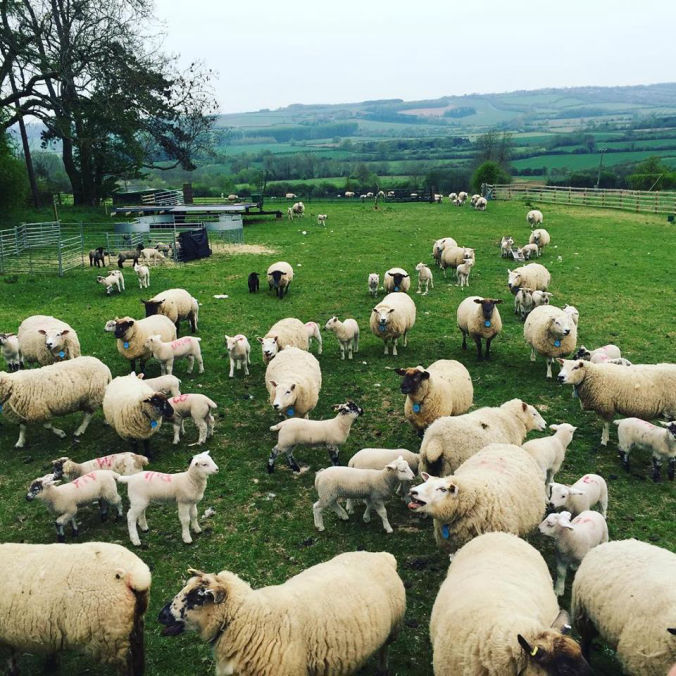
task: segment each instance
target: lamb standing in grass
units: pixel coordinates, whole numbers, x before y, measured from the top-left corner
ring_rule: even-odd
[[[10,373],[20,370],[23,366],[23,359],[18,338],[14,333],[0,333],[0,350]]]
[[[673,481],[676,462],[676,422],[661,422],[664,428],[656,426],[644,420],[637,418],[626,418],[621,420],[615,420],[614,424],[618,426],[618,444],[619,454],[625,470],[629,471],[629,451],[634,447],[651,451],[653,467],[653,481],[658,482],[660,478],[662,462],[666,459],[668,463],[668,478]]]
[[[318,220],[318,225],[320,225],[325,226],[328,215],[326,214],[318,214],[317,218]]]
[[[146,344],[147,339],[152,335],[160,335],[163,341],[175,341],[177,336],[176,328],[171,319],[163,315],[154,315],[140,320],[136,320],[130,317],[117,318],[106,323],[105,327],[106,331],[114,332],[118,353],[130,361],[132,374],[136,372],[136,360],[139,359],[139,373],[144,371],[146,361],[153,356]]]
[[[407,346],[407,333],[414,326],[416,318],[416,305],[410,297],[402,293],[390,293],[377,305],[373,308],[370,320],[370,328],[373,334],[384,341],[384,354],[388,356],[388,345],[392,345],[392,355],[397,357],[397,341],[401,336],[404,348]]]
[[[552,305],[544,305],[535,308],[528,316],[524,325],[524,339],[531,347],[530,361],[536,361],[536,352],[546,358],[547,364],[546,378],[552,378],[552,368],[553,360],[574,352],[577,339],[577,326],[568,313]]]
[[[385,291],[389,294],[395,292],[399,292],[408,293],[410,286],[410,276],[405,269],[397,267],[393,267],[385,272],[383,278],[383,283]]]
[[[532,229],[535,225],[539,225],[543,223],[543,215],[541,211],[537,210],[532,210],[527,213],[527,221]]]
[[[265,382],[269,395],[269,401],[275,410],[287,416],[309,417],[309,412],[315,408],[322,385],[321,369],[318,361],[312,354],[294,347],[288,347],[279,353],[277,357],[268,364],[265,375]]]
[[[193,394],[182,394],[172,398],[170,402],[174,412],[173,424],[174,432],[173,444],[178,444],[180,440],[180,434],[185,433],[184,422],[186,418],[191,417],[198,429],[199,434],[198,441],[190,446],[200,445],[206,442],[207,438],[212,436],[215,422],[212,412],[217,408],[217,404],[203,394],[197,393]]]
[[[146,318],[155,315],[163,315],[169,318],[176,328],[177,336],[180,330],[180,322],[187,320],[190,325],[192,334],[196,332],[198,328],[199,302],[183,289],[178,288],[174,289],[169,289],[158,294],[148,300],[141,300],[145,307]]]
[[[180,393],[181,380],[176,377],[177,376],[167,374],[153,378],[144,378],[144,374],[138,374],[138,379],[143,379],[144,383],[150,387],[153,391],[162,393],[168,396],[178,396]]]
[[[55,479],[65,478],[70,481],[93,471],[102,470],[109,470],[121,475],[130,475],[141,471],[149,462],[147,457],[130,452],[123,452],[96,458],[80,463],[74,461],[67,457],[62,457],[52,461],[53,465],[52,471]]]
[[[574,516],[591,509],[595,505],[600,505],[602,516],[607,517],[608,497],[607,484],[601,475],[591,474],[586,474],[570,486],[554,482],[549,484],[548,488],[549,496],[549,507],[555,509],[564,509]]]
[[[196,533],[202,532],[197,517],[197,504],[202,500],[209,476],[218,472],[218,467],[211,458],[208,451],[194,455],[186,472],[167,474],[149,471],[129,476],[118,477],[118,482],[127,484],[130,508],[127,514],[128,529],[131,542],[137,546],[141,545],[137,529],[137,523],[143,533],[148,530],[145,512],[150,502],[177,502],[179,519],[181,525],[183,542],[187,544],[192,543],[190,528]]]
[[[430,284],[432,289],[434,288],[433,274],[429,267],[422,262],[419,262],[415,268],[418,273],[418,285],[417,294],[428,295]],[[424,293],[422,290],[422,286],[424,286]]]
[[[137,275],[138,280],[139,284],[139,288],[149,288],[150,278],[150,270],[148,266],[144,265],[140,265],[135,262],[134,265],[134,270]]]
[[[441,256],[440,266],[443,270],[444,278],[446,275],[446,269],[451,268],[455,269],[460,265],[469,260],[475,260],[475,253],[473,249],[467,247],[453,246],[446,245]]]
[[[460,287],[469,287],[469,278],[471,270],[475,263],[474,259],[466,259],[465,262],[457,266],[456,271],[456,278]]]
[[[545,483],[549,485],[560,468],[565,457],[566,451],[570,443],[577,428],[567,423],[549,425],[549,428],[555,431],[555,434],[551,436],[528,441],[522,444],[522,448],[530,454],[538,464],[546,476]]]
[[[366,523],[370,522],[370,511],[375,511],[382,520],[383,527],[388,534],[394,532],[387,518],[385,502],[400,482],[411,482],[415,477],[407,462],[400,456],[381,470],[361,469],[350,467],[331,467],[318,471],[314,483],[319,499],[313,506],[314,525],[320,531],[325,531],[322,512],[328,508],[332,509],[341,520],[349,520],[348,514],[353,513],[353,502],[362,499],[367,506],[362,519]],[[342,498],[347,498],[347,512],[337,501]]]
[[[145,345],[151,352],[153,356],[160,364],[162,374],[172,375],[175,359],[186,358],[188,362],[187,374],[191,374],[196,360],[198,365],[198,371],[200,374],[204,373],[204,367],[200,345],[201,338],[198,337],[186,336],[170,342],[163,342],[161,335],[150,335],[146,340]]]
[[[419,455],[406,449],[370,448],[364,448],[357,452],[348,462],[348,467],[352,467],[360,469],[370,469],[381,470],[388,464],[401,457],[407,462],[414,475],[417,475],[419,462]],[[406,501],[411,481],[407,480],[401,482],[395,491]]]
[[[536,263],[529,263],[528,265],[522,266],[508,271],[508,286],[512,294],[516,295],[520,287],[526,287],[535,290],[541,290],[546,291],[551,283],[551,276],[549,272],[543,265]]]
[[[512,247],[514,244],[514,239],[510,236],[503,236],[500,243],[501,255],[502,258],[512,258]]]
[[[124,279],[122,275],[119,271],[113,270],[106,276],[97,276],[97,282],[103,285],[106,290],[106,295],[111,295],[114,289],[117,288],[118,293],[121,293],[124,288]]]
[[[261,345],[264,364],[269,363],[279,351],[291,346],[304,350],[309,350],[309,341],[308,332],[304,323],[297,318],[289,317],[278,321],[270,328],[263,338],[257,338]]]
[[[372,297],[376,297],[378,290],[380,282],[380,277],[378,273],[370,273],[368,277],[368,288],[370,293]]]
[[[304,324],[305,329],[308,339],[308,350],[312,344],[313,338],[318,344],[317,354],[322,354],[323,345],[321,333],[319,324],[313,321],[309,321]]]
[[[464,299],[457,308],[457,324],[463,336],[462,349],[468,349],[466,340],[468,335],[472,337],[476,344],[478,360],[482,360],[482,340],[486,342],[485,353],[485,359],[490,359],[490,345],[495,336],[502,331],[502,322],[497,305],[502,303],[502,299],[483,298],[479,296],[471,296]]]
[[[243,368],[245,375],[249,375],[248,365],[251,364],[250,357],[250,345],[247,338],[242,333],[231,337],[226,334],[224,337],[226,342],[226,346],[228,351],[230,366],[229,377],[233,379],[235,367],[238,371]]]
[[[334,333],[339,341],[341,360],[345,360],[345,353],[347,350],[348,359],[352,360],[353,354],[359,352],[359,327],[355,319],[348,318],[341,322],[338,318],[334,316],[328,320],[324,328]]]
[[[479,196],[474,205],[475,209],[479,211],[485,211],[487,207],[487,203],[488,203],[486,198]]]
[[[551,239],[548,231],[543,228],[539,228],[532,231],[530,235],[529,244],[535,244],[537,247],[537,255],[541,256],[546,246],[550,244]]]
[[[70,325],[51,316],[39,315],[33,315],[24,320],[18,327],[17,336],[23,358],[26,363],[36,363],[42,366],[48,365],[61,361],[79,357],[81,353],[80,343],[77,334]]]

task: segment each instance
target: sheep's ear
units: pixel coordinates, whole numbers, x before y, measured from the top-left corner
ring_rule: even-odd
[[[675,628],[669,627],[671,628],[667,628],[667,630],[670,634],[675,635],[676,635],[676,628]]]
[[[658,421],[660,425],[661,425],[668,428],[672,423],[671,421]]]
[[[276,382],[271,380],[270,383],[272,386],[276,388],[277,387],[277,383]]]
[[[524,637],[520,634],[518,634],[517,637],[518,642],[521,647],[525,652],[529,654],[529,655],[533,653],[533,650],[530,645]]]
[[[421,373],[421,378],[422,380],[426,380],[430,378],[430,374],[429,371],[426,370]]]
[[[561,609],[552,623],[550,627],[563,633],[570,633],[571,628],[570,623],[570,618],[568,612],[563,609]]]
[[[191,576],[203,577],[207,574],[197,569],[192,568],[188,568],[187,571]]]
[[[402,368],[398,368],[394,369],[395,373],[401,376],[403,376],[406,374],[406,370]]]
[[[408,278],[409,276],[409,274],[404,274],[406,275],[402,275],[402,278]]]
[[[225,599],[226,595],[225,591],[222,587],[218,586],[214,586],[214,587],[206,589],[202,592],[205,596],[209,596],[214,604],[218,604],[222,603]]]
[[[494,305],[501,304],[503,301],[503,299],[493,299],[493,303]]]
[[[481,298],[476,298],[472,301],[478,304],[481,304],[483,301],[483,299]]]
[[[70,331],[69,329],[65,329],[60,332],[59,335],[65,335],[69,333],[70,333]]]
[[[551,424],[550,423],[549,428],[556,431],[557,430],[559,426],[555,424]]]
[[[256,337],[257,341],[262,344],[263,342],[263,338],[261,337]]]
[[[296,384],[294,383],[290,386],[290,390],[293,391],[296,389]]]
[[[526,412],[528,408],[528,404],[527,403],[522,401],[521,403],[522,405],[522,409],[525,413]]]
[[[390,308],[389,311],[389,313],[391,313],[395,311],[395,309],[394,308]]]
[[[563,365],[564,361],[562,358],[556,358],[556,361],[561,365]]]
[[[39,333],[43,335],[46,335],[46,331],[42,329],[39,329],[38,332]]]
[[[424,482],[428,481],[431,478],[429,474],[425,472],[421,472],[420,475]]]

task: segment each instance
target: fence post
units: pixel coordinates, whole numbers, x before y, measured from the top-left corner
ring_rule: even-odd
[[[4,252],[3,239],[0,232],[0,274],[4,274]]]
[[[80,235],[81,257],[81,267],[85,267],[84,250],[84,225],[81,221],[80,224]],[[104,257],[104,264],[105,262],[105,255]]]

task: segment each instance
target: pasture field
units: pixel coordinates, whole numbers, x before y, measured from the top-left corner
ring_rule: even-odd
[[[29,314],[54,314],[78,330],[84,353],[97,356],[109,365],[115,377],[129,371],[103,324],[114,316],[142,316],[140,299],[172,287],[184,287],[201,301],[200,328],[206,373],[187,376],[185,362],[177,362],[175,372],[183,381],[182,392],[205,392],[219,404],[215,437],[206,444],[221,471],[210,479],[199,513],[212,506],[216,515],[202,521],[204,531],[191,546],[183,545],[175,506],[151,506],[139,554],[152,568],[153,583],[146,621],[146,674],[213,674],[211,650],[193,634],[163,639],[156,618],[160,609],[184,584],[189,566],[208,571],[232,570],[256,587],[277,583],[340,552],[357,549],[387,550],[395,554],[409,597],[405,626],[390,652],[391,674],[420,676],[432,674],[428,624],[436,593],[448,567],[448,559],[435,548],[431,521],[412,515],[396,497],[387,506],[394,533],[385,535],[378,518],[365,525],[357,515],[342,523],[331,513],[325,514],[326,531],[318,534],[313,525],[314,471],[329,464],[326,449],[296,448],[295,458],[311,470],[295,478],[279,457],[274,475],[264,469],[276,436],[268,428],[278,420],[267,400],[260,350],[257,341],[277,319],[290,316],[323,324],[333,315],[355,317],[361,326],[360,350],[353,362],[341,361],[335,336],[326,334],[322,356],[323,388],[313,418],[332,417],[331,405],[351,398],[365,409],[340,453],[343,462],[365,445],[419,449],[419,439],[405,420],[396,367],[426,365],[439,358],[460,359],[473,375],[475,406],[496,405],[516,396],[536,406],[548,423],[569,422],[579,427],[557,480],[570,483],[586,472],[600,472],[609,482],[609,528],[612,539],[635,537],[674,551],[674,482],[652,483],[649,454],[632,451],[632,471],[627,475],[617,461],[615,427],[608,448],[599,448],[601,425],[595,414],[582,412],[570,389],[545,379],[544,359],[532,364],[506,283],[508,263],[499,257],[499,237],[510,233],[520,245],[529,239],[525,215],[531,206],[521,202],[490,202],[485,213],[443,204],[384,204],[376,211],[371,203],[312,202],[304,220],[261,220],[245,228],[245,243],[264,246],[273,253],[216,254],[203,262],[152,268],[150,290],[139,290],[132,270],[125,269],[127,292],[107,298],[92,269],[71,271],[66,277],[43,276],[0,279],[0,331],[13,331]],[[540,260],[552,273],[553,302],[575,304],[581,312],[579,341],[591,348],[613,341],[633,363],[674,361],[676,294],[673,263],[676,235],[665,219],[648,215],[544,205],[542,211],[553,242]],[[52,520],[42,504],[25,502],[29,481],[50,471],[52,458],[68,454],[79,460],[128,449],[104,422],[99,411],[77,448],[39,426],[29,428],[27,449],[14,449],[18,427],[0,419],[0,530],[3,540],[44,544],[56,541]],[[369,332],[368,321],[374,303],[366,289],[367,273],[401,265],[413,275],[416,262],[431,261],[432,241],[449,235],[478,252],[468,291],[434,269],[435,287],[427,297],[412,293],[419,312],[407,348],[399,347],[399,357],[384,356],[382,343]],[[463,353],[455,316],[457,304],[469,293],[502,298],[503,333],[493,341],[491,362],[477,362],[474,348]],[[166,424],[152,440],[152,470],[182,472],[196,449],[187,446],[198,438],[190,420],[180,446],[171,446],[172,426]],[[278,260],[288,260],[297,272],[288,296],[281,301],[269,294],[264,279],[259,294],[249,295],[245,278]],[[129,545],[125,520],[100,524],[96,507],[84,507],[78,515],[81,541],[100,540]],[[229,379],[223,334],[246,333],[252,346],[251,376]],[[113,673],[77,655],[63,658],[64,673]],[[620,673],[611,651],[599,643],[591,662],[599,674]],[[553,547],[536,532],[529,537],[554,570]],[[28,673],[40,673],[39,659],[24,655],[19,665]],[[79,414],[60,421],[70,434],[79,422]],[[316,226],[318,211],[329,215],[326,227]],[[148,376],[159,375],[158,364],[149,362]],[[569,607],[570,578],[562,606]],[[374,661],[360,673],[374,674]]]

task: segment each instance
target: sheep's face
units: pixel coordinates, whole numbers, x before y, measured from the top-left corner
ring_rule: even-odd
[[[127,335],[130,329],[134,326],[135,322],[133,319],[123,319],[115,321],[115,325],[114,334],[117,339],[124,339]]]
[[[671,422],[660,421],[660,424],[666,427],[671,436],[671,444],[676,443],[676,422],[670,421]]]
[[[489,322],[488,326],[490,326],[490,321],[493,315],[494,309],[496,305],[502,303],[502,299],[478,298],[473,301],[481,306],[481,309],[484,320]]]
[[[283,278],[285,278],[287,274],[286,272],[277,270],[273,270],[275,271],[268,272],[268,277],[271,278],[271,282],[274,288],[278,289],[282,283]]]
[[[527,667],[522,673],[531,674],[550,674],[560,676],[592,676],[594,672],[582,655],[581,649],[575,640],[563,634],[570,632],[570,625],[564,625],[563,630],[550,629],[540,633],[529,642],[520,634],[516,635],[519,644],[527,656]]]
[[[580,385],[585,379],[587,362],[580,360],[572,360],[556,359],[561,366],[557,379],[559,383],[565,384]]]
[[[410,277],[407,273],[396,273],[388,272],[387,274],[392,278],[394,282],[394,286],[395,290],[401,288],[403,279]]]
[[[276,411],[285,410],[294,406],[297,396],[297,389],[295,383],[289,382],[276,383],[275,381],[270,381],[270,383],[275,389],[275,396],[272,405]]]
[[[571,318],[567,315],[563,316],[559,316],[551,318],[549,329],[550,334],[556,337],[561,338],[568,336],[572,329],[571,324],[573,323]]]
[[[226,344],[227,349],[230,353],[235,349],[237,345],[244,337],[239,335],[230,337],[232,336],[225,335],[224,337]]]
[[[553,509],[558,509],[565,506],[568,499],[571,494],[571,488],[563,484],[553,482],[549,484],[549,499],[548,506]]]
[[[64,467],[65,463],[69,461],[69,457],[62,457],[52,461],[53,463],[53,468],[52,468],[54,479],[62,479],[64,472]]]
[[[144,347],[152,351],[155,346],[161,344],[162,340],[160,334],[156,334],[148,337],[144,343]]]
[[[352,401],[348,401],[342,404],[337,404],[333,406],[333,410],[337,412],[340,415],[348,415],[356,418],[360,416],[364,413],[364,410]]]
[[[372,312],[376,314],[376,319],[379,331],[384,332],[387,328],[391,314],[394,312],[394,308],[390,308],[386,306],[379,305],[373,308]]]
[[[415,477],[415,475],[408,464],[401,455],[396,460],[386,465],[386,469],[390,472],[396,473],[397,479],[400,481],[412,481]]]
[[[332,316],[326,323],[324,327],[325,330],[334,331],[338,320],[336,316]],[[369,285],[370,283],[370,277],[369,279]]]
[[[257,338],[261,344],[263,359],[267,363],[276,356],[279,351],[279,345],[277,336],[267,336],[269,337]]]
[[[48,350],[53,353],[61,350],[63,346],[65,338],[71,331],[67,329],[61,331],[52,329],[48,330],[39,329],[37,332],[45,336],[45,344]]]
[[[413,395],[417,394],[422,385],[427,381],[429,381],[430,373],[421,366],[415,368],[395,369],[395,373],[403,377],[400,388],[402,394],[409,395]]]
[[[378,274],[376,273],[370,273],[368,279],[368,284],[370,288],[377,288],[379,284],[380,279]]]
[[[28,492],[26,495],[26,500],[31,501],[38,497],[43,490],[49,486],[55,485],[59,483],[52,474],[50,474],[35,480],[30,484]]]
[[[572,526],[570,525],[571,513],[566,511],[549,514],[538,526],[539,531],[544,535],[548,537],[557,538],[562,528],[568,528],[572,529]]]
[[[164,298],[159,300],[141,300],[145,307],[145,316],[148,317],[158,314],[160,312],[161,306],[164,302]]]
[[[449,504],[453,501],[457,500],[460,489],[457,481],[454,476],[440,477],[442,478],[431,476],[423,471],[420,476],[424,479],[424,483],[413,488],[410,491],[408,507],[413,511],[431,514],[433,516],[438,513],[442,505],[444,512],[448,511]]]
[[[195,469],[202,474],[207,475],[218,473],[219,469],[215,462],[212,459],[208,451],[193,456],[190,464],[190,468]]]
[[[580,360],[591,361],[591,353],[583,344],[573,356],[573,360]]]
[[[417,264],[416,263],[415,270],[419,273],[424,269],[426,268],[425,264],[421,262]]]
[[[148,407],[153,410],[151,412],[151,418],[153,413],[157,416],[158,415],[166,419],[171,419],[174,414],[174,410],[168,400],[167,396],[160,392],[156,392],[143,401],[144,406]]]
[[[508,270],[508,286],[510,290],[513,294],[517,293],[522,284],[521,273],[517,271]]]

